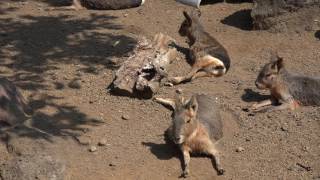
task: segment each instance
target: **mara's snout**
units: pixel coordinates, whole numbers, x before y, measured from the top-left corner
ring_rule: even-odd
[[[255,84],[258,89],[266,89],[266,86],[258,81],[255,81]]]
[[[173,140],[175,144],[182,144],[184,142],[184,138],[181,134],[180,136],[174,137]]]

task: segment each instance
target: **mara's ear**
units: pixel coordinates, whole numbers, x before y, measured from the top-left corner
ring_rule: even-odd
[[[180,94],[176,93],[175,96],[175,103],[174,101],[175,108],[173,109],[177,110],[183,107],[184,105],[184,99]]]
[[[284,67],[283,58],[278,56],[277,57],[277,66],[278,70],[282,69]]]
[[[183,11],[183,15],[184,15],[189,25],[193,24],[192,23],[192,20],[188,13],[185,11]]]
[[[193,95],[187,104],[187,110],[189,111],[190,115],[190,116],[195,117],[197,113],[198,109],[198,104],[197,100],[196,95]]]
[[[283,62],[283,58],[278,56],[277,54],[276,56],[276,60],[272,62],[272,66],[271,67],[277,71],[277,72],[283,68],[284,66]]]

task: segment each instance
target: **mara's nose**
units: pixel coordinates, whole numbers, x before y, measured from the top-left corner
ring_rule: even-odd
[[[256,87],[260,86],[259,85],[257,81],[255,81],[255,82]]]
[[[181,137],[180,139],[180,137],[175,137],[175,139],[174,139],[176,143],[180,142]]]

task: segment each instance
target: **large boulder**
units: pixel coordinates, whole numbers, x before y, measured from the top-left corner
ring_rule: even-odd
[[[253,25],[255,29],[264,30],[269,30],[275,32],[300,31],[303,30],[312,30],[316,29],[317,25],[316,21],[320,19],[320,0],[254,0],[254,6],[252,10],[251,15],[253,19]]]

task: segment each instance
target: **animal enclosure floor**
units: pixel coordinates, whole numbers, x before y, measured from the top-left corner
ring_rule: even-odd
[[[124,60],[132,50],[136,42],[136,37],[142,35],[152,38],[158,32],[166,33],[175,39],[180,46],[187,47],[186,40],[178,35],[178,30],[183,18],[182,11],[192,9],[172,0],[147,0],[144,6],[132,9],[112,11],[80,11],[52,10],[52,7],[59,7],[61,0],[36,0],[22,1],[0,0],[0,75],[7,77],[17,85],[36,111],[33,117],[34,126],[52,135],[47,137],[34,133],[19,134],[28,147],[34,142],[42,142],[53,157],[64,160],[67,166],[66,171],[67,179],[73,180],[90,179],[94,180],[117,179],[164,179],[178,179],[181,173],[180,154],[175,146],[166,145],[163,134],[171,121],[171,111],[152,101],[111,95],[106,89],[113,79],[114,65],[118,60]],[[231,135],[224,138],[219,145],[222,155],[221,161],[226,171],[225,176],[218,176],[213,168],[209,159],[205,157],[191,157],[190,167],[191,179],[207,180],[222,179],[246,180],[251,179],[320,179],[320,107],[304,107],[294,111],[251,114],[243,110],[259,100],[265,98],[268,93],[257,89],[253,83],[262,65],[269,61],[269,52],[274,49],[283,57],[287,68],[291,71],[309,75],[320,75],[320,42],[316,35],[316,31],[309,31],[285,33],[272,33],[265,31],[251,31],[250,11],[252,3],[215,3],[201,6],[203,24],[206,30],[225,46],[230,55],[232,63],[230,70],[225,76],[218,78],[203,78],[173,87],[163,87],[157,97],[172,97],[176,88],[182,88],[187,95],[194,93],[204,93],[216,96],[223,107],[225,118],[235,121],[237,125],[230,125]],[[186,62],[184,57],[181,53],[171,67],[171,74],[180,75],[188,72],[190,67]],[[5,144],[0,143],[0,165],[14,156],[6,151]],[[106,142],[105,147],[97,145],[103,138]],[[90,146],[97,146],[97,151],[89,152]],[[33,150],[23,149],[24,144],[20,143],[22,151],[32,152]],[[240,152],[235,152],[238,147],[245,149]]]

